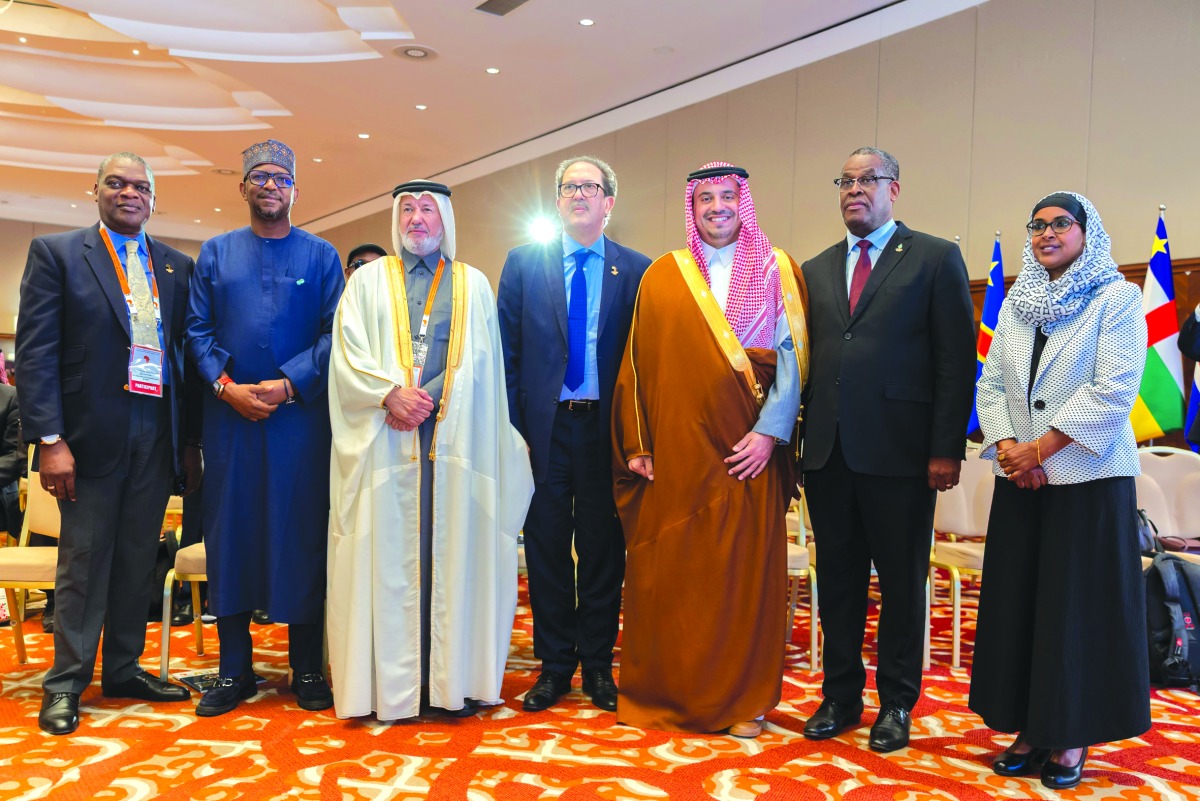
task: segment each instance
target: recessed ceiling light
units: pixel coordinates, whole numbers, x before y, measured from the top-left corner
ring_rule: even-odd
[[[89,196],[91,196],[93,195],[93,191],[89,190],[85,190],[85,194]]]
[[[132,49],[132,54],[136,56],[141,54],[139,49]]]
[[[69,205],[72,208],[76,208],[78,207],[77,204],[73,203]]]
[[[393,48],[392,53],[398,57],[415,60],[432,61],[438,57],[437,51],[424,45],[404,44]]]
[[[312,160],[315,163],[320,163],[324,160],[323,159],[319,157],[313,157]]]
[[[357,138],[364,139],[368,139],[370,138],[370,134],[368,133],[359,133]]]
[[[27,42],[27,38],[23,36],[18,38],[20,43],[25,43]]]
[[[200,218],[196,218],[192,221],[195,223],[201,223],[201,219]]]
[[[485,70],[489,74],[497,74],[500,72],[500,68],[490,67]]]
[[[213,168],[211,171],[212,173],[225,176],[234,175],[236,174],[233,169],[225,168]]]
[[[579,25],[586,27],[590,27],[595,24],[594,20],[588,19],[579,19]]]
[[[418,59],[425,58],[429,55],[428,52],[420,48],[414,47],[404,49],[404,55],[410,58]]]
[[[221,208],[214,208],[214,212],[216,212],[218,213],[222,211]]]
[[[422,111],[427,110],[428,106],[424,104],[416,104],[415,108]]]

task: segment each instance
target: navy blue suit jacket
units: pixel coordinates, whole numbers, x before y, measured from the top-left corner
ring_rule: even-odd
[[[98,477],[110,474],[124,454],[131,412],[131,394],[126,389],[130,349],[129,314],[112,260],[100,236],[98,224],[88,228],[33,238],[21,286],[16,351],[20,374],[18,393],[22,415],[22,435],[27,442],[61,433],[71,449],[79,476]],[[194,380],[185,381],[184,324],[193,259],[147,236],[147,245],[158,290],[165,348],[164,370],[168,370],[175,469],[180,475],[185,434],[198,437],[199,415],[185,413],[185,386],[191,394],[187,406],[198,412],[199,388]]]
[[[498,292],[499,321],[504,352],[510,414],[512,422],[530,446],[534,482],[545,481],[555,412],[563,384],[567,360],[567,308],[561,237],[550,243],[521,245],[509,252],[502,272]],[[609,449],[612,395],[628,335],[639,284],[650,260],[644,255],[606,239],[596,354],[600,396],[600,434],[604,448]]]

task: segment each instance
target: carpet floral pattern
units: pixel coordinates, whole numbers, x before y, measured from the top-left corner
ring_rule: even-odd
[[[1056,795],[1032,779],[1001,778],[989,771],[990,760],[1012,737],[987,730],[967,708],[968,669],[950,669],[950,612],[944,587],[933,617],[933,659],[913,721],[911,746],[883,756],[865,748],[876,699],[870,686],[863,726],[830,741],[812,743],[801,736],[803,722],[818,706],[821,675],[809,672],[807,610],[800,610],[787,656],[782,700],[756,741],[723,736],[671,734],[616,725],[615,716],[592,707],[577,688],[557,706],[536,715],[521,711],[520,699],[537,677],[524,581],[504,687],[505,703],[463,720],[434,715],[388,725],[369,719],[341,721],[331,714],[300,711],[287,688],[287,643],[283,626],[255,626],[256,670],[267,679],[259,694],[229,715],[197,719],[193,704],[150,704],[104,699],[97,680],[82,697],[82,724],[72,736],[50,737],[37,729],[41,678],[52,652],[52,637],[42,634],[36,617],[25,624],[31,662],[18,666],[9,630],[0,630],[0,799],[195,799],[203,801],[242,799],[468,799],[472,801],[636,801],[721,799],[891,801],[1019,799],[1194,799],[1200,796],[1200,698],[1186,690],[1153,692],[1154,729],[1139,738],[1092,749],[1083,785]],[[216,668],[215,626],[205,626],[209,654],[196,657],[191,628],[174,630],[172,672]],[[965,593],[964,664],[969,667],[976,595]],[[144,667],[157,669],[157,625],[151,625]]]

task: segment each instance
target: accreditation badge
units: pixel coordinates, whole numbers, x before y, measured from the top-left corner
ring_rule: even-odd
[[[131,393],[159,397],[163,396],[163,352],[158,349],[140,345],[133,345],[131,349],[128,388]]]

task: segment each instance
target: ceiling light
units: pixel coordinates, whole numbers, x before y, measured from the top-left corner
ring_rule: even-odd
[[[320,163],[324,160],[323,159],[319,157],[313,157],[312,160],[315,163]]]
[[[201,223],[201,219],[200,218],[196,218],[192,221],[195,223]]]
[[[136,56],[141,54],[139,49],[132,49],[132,54]]]
[[[225,168],[213,168],[211,171],[212,173],[225,176],[234,175],[236,174],[233,169]]]
[[[422,45],[404,44],[396,47],[392,49],[393,54],[399,57],[415,60],[432,61],[438,57],[437,52],[431,48]]]
[[[368,133],[359,133],[357,138],[364,139],[368,139],[370,138],[370,134]]]
[[[500,68],[490,67],[485,70],[489,74],[497,74],[500,72]]]
[[[69,205],[72,208],[76,208],[78,207],[77,204],[73,203]]]
[[[19,37],[19,43],[25,43],[27,42],[27,38],[23,36]]]
[[[539,216],[530,221],[528,228],[528,233],[531,238],[540,243],[546,243],[552,241],[559,231],[559,227],[551,220],[545,216]]]
[[[428,52],[420,48],[414,47],[410,47],[403,51],[405,56],[416,59],[426,58],[428,56]]]
[[[588,19],[582,19],[578,21],[580,26],[586,27],[590,27],[595,24],[594,20]]]
[[[91,196],[93,195],[93,191],[89,190],[85,190],[85,194],[89,196]]]
[[[218,213],[222,211],[221,208],[214,208],[214,212],[216,212]]]
[[[422,111],[427,110],[428,106],[424,104],[416,104],[415,108]]]

